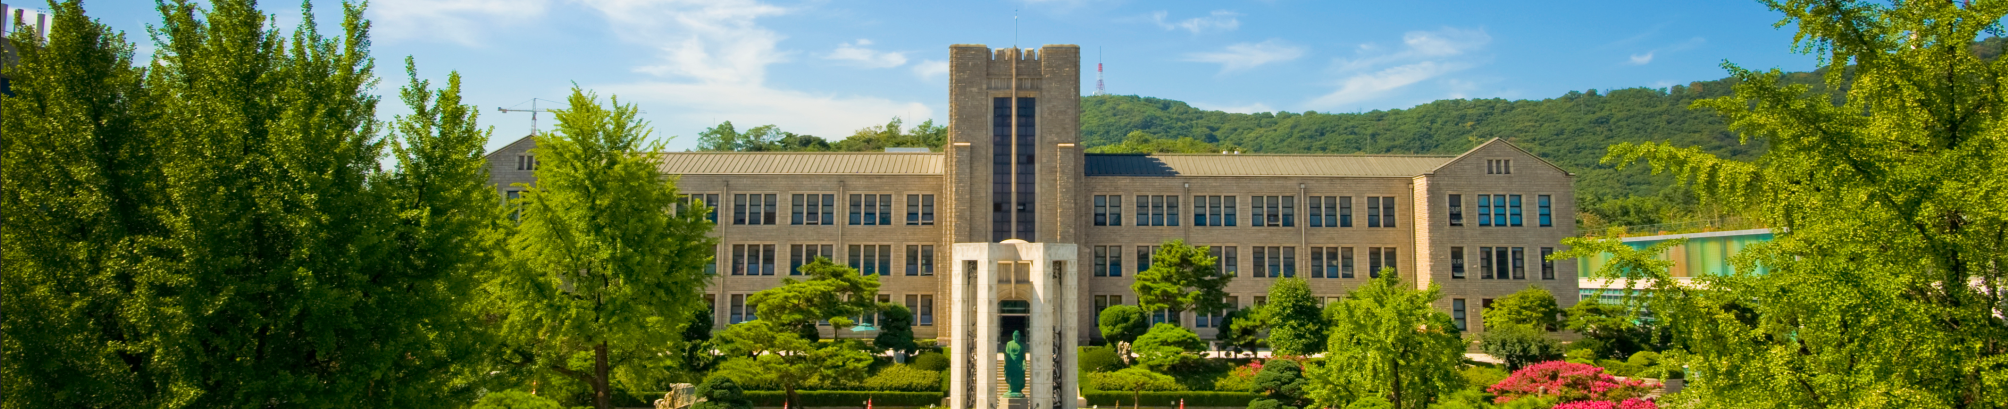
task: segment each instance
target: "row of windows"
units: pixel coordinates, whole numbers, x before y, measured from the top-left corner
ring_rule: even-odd
[[[1472,256],[1478,259],[1478,279],[1503,279],[1527,280],[1525,247],[1478,247]],[[1536,256],[1540,266],[1539,278],[1543,280],[1556,280],[1555,263],[1548,258],[1555,252],[1553,247],[1540,247]],[[1464,247],[1450,247],[1451,263],[1451,275],[1453,279],[1463,279],[1467,277],[1466,253]]]
[[[1296,196],[1250,196],[1251,227],[1293,227],[1297,225]],[[1353,196],[1312,196],[1307,199],[1309,227],[1353,227]],[[1138,195],[1134,197],[1135,209],[1134,226],[1180,226],[1180,196]],[[1192,226],[1239,226],[1237,196],[1192,196]],[[1124,195],[1093,195],[1092,199],[1093,207],[1093,226],[1124,226]],[[1367,214],[1367,227],[1398,227],[1395,197],[1366,197]]]
[[[913,313],[916,326],[931,326],[935,324],[935,296],[931,294],[905,294],[904,305]],[[757,306],[748,302],[749,294],[733,294],[728,296],[727,324],[737,324],[758,319]],[[879,321],[879,313],[868,316],[854,317],[858,321],[876,325]],[[708,294],[705,296],[707,305],[716,306],[715,295]],[[881,302],[891,302],[891,295],[881,294],[877,296]],[[829,325],[826,320],[820,325]]]
[[[779,225],[778,215],[781,210],[778,194],[734,194],[730,212],[732,225]],[[789,198],[789,223],[793,225],[834,225],[839,223],[833,212],[838,205],[836,194],[791,194]],[[894,194],[848,194],[848,225],[895,225]],[[936,218],[936,199],[934,194],[905,194],[905,226],[934,226]],[[694,201],[712,207],[707,219],[717,224],[720,194],[687,194],[678,209],[685,208]]]
[[[1523,227],[1523,206],[1522,195],[1512,194],[1480,194],[1475,196],[1478,211],[1475,218],[1479,227]],[[1535,200],[1537,225],[1541,227],[1553,227],[1552,199],[1551,195],[1537,195]],[[1450,226],[1465,226],[1462,195],[1452,194],[1447,196],[1449,214],[1448,220]]]
[[[1089,273],[1096,277],[1122,277],[1126,271],[1140,273],[1149,269],[1159,246],[1136,246],[1134,270],[1125,270],[1123,264],[1123,246],[1091,246]],[[1251,246],[1253,277],[1268,278],[1297,277],[1297,248],[1293,246]],[[1310,278],[1354,278],[1354,247],[1312,247],[1311,252]],[[1209,246],[1209,255],[1215,258],[1219,274],[1234,277],[1239,276],[1240,267],[1239,246]],[[1398,251],[1393,247],[1370,247],[1366,249],[1369,278],[1377,277],[1383,267],[1391,269],[1397,267]]]
[[[776,276],[776,261],[781,257],[775,244],[731,244],[728,260],[728,275],[739,276]],[[894,246],[889,244],[848,244],[844,263],[864,275],[894,275],[903,273],[893,269],[894,262],[901,256],[894,253]],[[788,262],[787,275],[795,276],[804,275],[800,268],[820,257],[835,260],[839,257],[833,244],[790,244],[786,258]],[[935,245],[904,245],[903,276],[934,276],[936,269]]]

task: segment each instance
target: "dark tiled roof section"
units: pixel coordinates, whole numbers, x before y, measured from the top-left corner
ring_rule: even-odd
[[[1168,154],[1146,155],[1110,154],[1088,154],[1086,158],[1085,173],[1089,176],[1169,177],[1178,176],[1317,176],[1340,177],[1411,177],[1428,173],[1454,159],[1454,156],[1366,155],[1276,155]]]
[[[939,153],[790,153],[682,152],[661,154],[661,169],[667,174],[865,174],[888,175],[943,175],[943,155]]]

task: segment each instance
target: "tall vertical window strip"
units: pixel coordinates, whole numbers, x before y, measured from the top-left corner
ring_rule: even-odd
[[[1467,323],[1467,309],[1465,299],[1455,297],[1452,301],[1452,315],[1456,326],[1462,331],[1468,330]]]
[[[1396,197],[1382,197],[1381,202],[1382,208],[1381,212],[1382,218],[1382,227],[1391,228],[1397,227],[1396,201]]]
[[[1382,209],[1381,202],[1382,197],[1366,197],[1367,212],[1367,227],[1372,228],[1382,227],[1381,213]]]
[[[1550,258],[1554,252],[1553,247],[1540,247],[1539,254],[1541,265],[1541,280],[1555,280],[1555,263]]]
[[[1450,247],[1450,260],[1451,278],[1456,279],[1466,279],[1465,259],[1463,247]]]
[[[1382,248],[1378,247],[1369,247],[1368,252],[1369,265],[1368,278],[1378,278],[1383,267],[1382,254]]]
[[[1492,226],[1491,219],[1492,208],[1491,195],[1476,195],[1478,204],[1478,213],[1477,218],[1478,226],[1483,227]]]
[[[1340,278],[1355,278],[1354,257],[1353,247],[1340,247]]]
[[[1494,269],[1493,274],[1496,279],[1509,279],[1509,271],[1511,264],[1508,257],[1509,251],[1509,247],[1494,247],[1493,250],[1494,264],[1493,262]]]
[[[1510,226],[1518,227],[1523,225],[1522,220],[1522,195],[1508,195],[1508,203],[1510,218]]]
[[[789,274],[798,276],[805,274],[800,270],[801,266],[814,262],[817,257],[834,258],[833,245],[829,244],[791,244],[790,249],[790,261]]]
[[[1461,196],[1457,194],[1452,194],[1447,197],[1448,219],[1449,226],[1463,226],[1463,210]]]
[[[935,195],[929,194],[910,194],[906,196],[907,218],[906,225],[912,226],[927,225],[935,225]]]
[[[1514,247],[1511,249],[1512,269],[1512,275],[1513,279],[1520,280],[1526,279],[1525,271],[1524,247]]]
[[[1492,223],[1494,227],[1508,227],[1507,195],[1494,194],[1493,201],[1494,206]]]
[[[1552,216],[1551,195],[1537,195],[1538,217],[1538,226],[1543,227],[1552,227]]]
[[[1352,208],[1352,204],[1353,198],[1349,196],[1341,196],[1339,199],[1339,227],[1353,227]]]
[[[1479,260],[1479,279],[1495,279],[1493,272],[1491,255],[1492,247],[1479,247],[1476,255]]]
[[[833,225],[837,223],[833,215],[835,194],[792,194],[791,199],[791,224],[798,225]]]
[[[1295,215],[1294,202],[1295,196],[1282,196],[1282,227],[1291,227],[1295,225],[1294,217]]]
[[[934,245],[906,245],[906,276],[934,276]]]

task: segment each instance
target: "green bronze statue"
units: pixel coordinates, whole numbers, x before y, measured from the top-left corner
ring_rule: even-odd
[[[1012,333],[1012,340],[1007,343],[1005,350],[1005,373],[1008,386],[1006,398],[1024,398],[1023,391],[1025,384],[1025,356],[1024,347],[1021,342],[1021,334],[1018,330]]]

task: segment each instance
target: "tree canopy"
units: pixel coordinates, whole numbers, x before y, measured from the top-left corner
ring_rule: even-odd
[[[1454,390],[1462,383],[1456,370],[1463,360],[1465,344],[1449,315],[1430,307],[1440,296],[1434,284],[1427,290],[1408,289],[1395,274],[1384,274],[1350,293],[1341,301],[1330,306],[1331,333],[1327,346],[1326,365],[1314,367],[1310,376],[1312,398],[1323,407],[1342,407],[1361,399],[1377,396],[1392,402],[1396,408],[1423,408],[1439,394]]]
[[[1232,280],[1231,276],[1219,274],[1215,257],[1210,256],[1207,247],[1187,245],[1181,238],[1163,242],[1152,257],[1151,268],[1138,273],[1131,287],[1138,297],[1138,308],[1147,311],[1170,311],[1174,321],[1180,312],[1194,310],[1205,312],[1219,311],[1227,308],[1225,286]]]
[[[1268,303],[1259,309],[1265,316],[1262,320],[1269,332],[1266,342],[1277,355],[1292,356],[1310,355],[1326,351],[1326,340],[1330,323],[1325,317],[1319,299],[1312,294],[1307,281],[1297,278],[1286,278],[1275,281],[1268,294]]]

